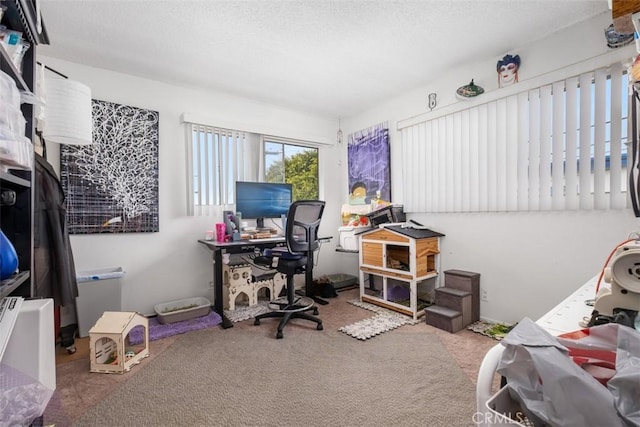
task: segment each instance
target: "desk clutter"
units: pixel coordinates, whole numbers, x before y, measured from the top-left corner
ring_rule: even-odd
[[[266,231],[243,231],[241,234],[241,239],[245,240],[258,239],[267,239],[275,237],[279,237],[276,230],[268,230]]]

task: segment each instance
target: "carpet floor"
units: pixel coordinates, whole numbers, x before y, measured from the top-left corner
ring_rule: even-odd
[[[57,371],[58,387],[44,415],[44,424],[91,426],[149,425],[162,426],[205,425],[209,426],[388,425],[471,426],[475,403],[475,382],[479,366],[486,351],[496,344],[496,340],[465,330],[453,335],[424,324],[408,325],[361,342],[337,330],[341,327],[371,317],[371,312],[347,303],[359,294],[357,290],[350,290],[328,300],[331,304],[319,307],[325,330],[317,331],[312,323],[297,319],[285,327],[283,340],[275,340],[276,319],[265,319],[260,326],[254,326],[252,320],[243,321],[226,330],[218,326],[150,342],[151,356],[124,375],[88,373],[89,362],[87,358],[65,361],[61,355]]]

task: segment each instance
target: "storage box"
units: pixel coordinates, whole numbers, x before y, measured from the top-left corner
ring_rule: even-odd
[[[403,205],[391,205],[378,209],[366,215],[369,220],[369,222],[372,226],[376,227],[381,224],[390,223],[402,223],[406,221],[406,216],[403,210]]]
[[[78,295],[76,298],[79,337],[85,337],[89,335],[89,330],[102,315],[105,311],[119,311],[122,309],[121,305],[121,292],[122,284],[120,279],[126,275],[121,266],[87,271],[80,271],[76,273],[76,278],[78,285]]]
[[[349,226],[343,226],[339,228],[339,244],[341,248],[345,250],[359,251],[359,235],[360,234],[371,229],[370,227],[363,226],[359,227]]]
[[[502,388],[486,402],[486,408],[488,411],[484,418],[488,425],[507,425],[525,427],[532,426],[535,424],[530,421],[522,410],[518,402],[514,401],[510,396],[508,388],[506,386]]]
[[[350,287],[354,287],[358,286],[358,278],[352,275],[339,273],[340,274],[333,274],[327,275],[328,281],[332,284],[334,289],[337,290],[344,288]]]
[[[55,342],[54,329],[54,299],[44,299],[26,300],[22,303],[11,334],[6,345],[6,349],[2,358],[2,364],[17,370],[40,383],[53,392],[56,387]],[[24,399],[23,403],[27,405],[31,403],[32,399]],[[0,384],[5,385],[4,380],[0,372]],[[0,386],[0,397],[2,392]]]
[[[207,315],[211,310],[211,303],[207,298],[201,297],[184,299],[172,301],[155,305],[154,309],[157,314],[159,323],[163,324],[183,321]]]

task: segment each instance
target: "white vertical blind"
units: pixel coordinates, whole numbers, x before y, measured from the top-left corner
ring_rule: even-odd
[[[506,167],[507,167],[505,180],[506,182],[506,210],[511,211],[517,210],[518,202],[518,162],[519,158],[518,153],[519,144],[518,131],[519,120],[518,107],[518,100],[517,96],[512,96],[507,99],[506,105],[507,111],[506,147]]]
[[[591,159],[591,131],[590,127],[591,107],[591,90],[581,90],[584,88],[590,88],[592,77],[589,73],[579,76],[579,97],[580,101],[579,106],[579,194],[579,208],[582,210],[591,210],[593,207],[593,203],[591,183],[591,173],[590,169]]]
[[[407,212],[478,212],[491,211],[620,209],[626,207],[626,156],[627,78],[620,63],[590,72],[441,116],[424,122],[408,125],[402,129],[404,185],[404,207]]]
[[[215,214],[220,205],[233,204],[233,183],[237,180],[242,179],[244,172],[243,154],[246,147],[245,140],[246,136],[244,132],[205,126],[192,124],[187,127],[191,132],[187,140],[189,145],[187,152],[191,159],[189,176],[194,178],[188,182],[188,215],[202,216]]]
[[[566,190],[566,208],[570,210],[575,210],[579,208],[578,199],[579,192],[578,179],[578,159],[577,155],[578,139],[578,110],[576,107],[578,104],[578,79],[574,77],[566,80],[566,151],[565,172],[566,182],[565,186]]]
[[[528,187],[529,181],[528,177],[529,155],[529,132],[528,128],[529,118],[529,106],[527,93],[522,93],[517,95],[518,115],[517,131],[518,135],[517,152],[517,187],[516,189],[518,202],[516,210],[525,211],[529,209],[529,194]]]
[[[605,132],[606,122],[605,118],[606,96],[606,89],[607,71],[598,69],[595,73],[595,98],[593,102],[595,108],[594,117],[594,138],[596,142],[594,145],[593,163],[594,183],[594,197],[595,209],[604,209],[608,208],[608,197],[605,193]]]
[[[552,108],[553,126],[551,135],[552,139],[552,149],[551,170],[552,182],[551,187],[553,190],[551,195],[552,199],[552,209],[559,210],[564,207],[564,203],[565,193],[564,188],[565,184],[564,175],[564,159],[565,153],[564,140],[565,136],[564,132],[565,128],[565,103],[564,82],[555,82],[552,86]]]
[[[479,171],[478,181],[479,183],[479,211],[485,211],[489,210],[488,170],[488,162],[489,156],[487,130],[487,104],[478,106],[478,143],[479,157],[478,155],[479,163],[478,167]]]
[[[539,176],[540,188],[540,210],[551,210],[551,154],[552,120],[552,87],[549,85],[540,88],[540,150],[539,154],[540,164],[540,172]]]
[[[529,162],[528,172],[529,178],[529,210],[540,210],[540,89],[529,90],[529,103],[530,107],[529,116]]]
[[[622,100],[624,88],[621,81],[622,69],[622,64],[616,64],[612,66],[611,75],[611,81],[610,85],[611,91],[611,108],[609,117],[610,125],[610,188],[622,188],[622,162],[617,160],[622,158],[622,125],[621,121],[615,120],[611,120],[612,117],[622,117]],[[620,209],[625,207],[625,201],[621,192],[617,192],[611,191],[610,198],[611,208]]]

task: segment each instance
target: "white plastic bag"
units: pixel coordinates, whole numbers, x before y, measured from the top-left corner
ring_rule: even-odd
[[[497,372],[506,378],[511,397],[520,403],[523,411],[535,426],[553,426],[572,427],[605,426],[612,427],[625,425],[618,413],[614,396],[609,390],[572,360],[569,356],[569,350],[554,337],[531,320],[525,317],[500,343],[506,347],[498,366]]]

